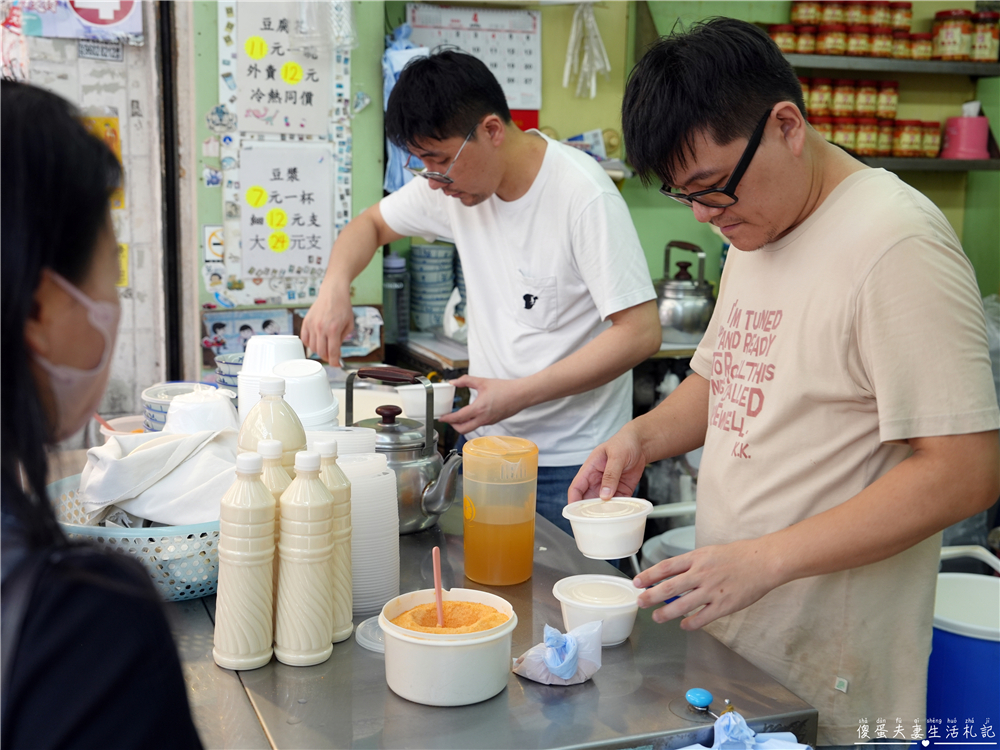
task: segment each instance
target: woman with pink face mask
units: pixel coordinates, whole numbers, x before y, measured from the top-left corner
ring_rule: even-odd
[[[145,571],[134,561],[68,542],[56,521],[46,496],[46,448],[80,430],[96,409],[106,386],[119,321],[117,248],[109,210],[109,195],[122,179],[121,168],[108,147],[87,132],[69,103],[44,89],[4,80],[0,84],[2,215],[0,219],[2,306],[2,451],[2,533],[0,571],[2,575],[2,665],[0,746],[7,747],[126,747],[201,748],[192,720],[179,661],[159,598]]]

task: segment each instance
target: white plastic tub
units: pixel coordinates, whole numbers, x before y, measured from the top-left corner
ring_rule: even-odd
[[[560,580],[553,586],[553,594],[560,603],[564,627],[567,632],[589,622],[602,621],[602,646],[613,646],[622,643],[630,636],[638,610],[637,598],[641,592],[628,579],[617,576],[589,574],[568,577]]]
[[[386,680],[391,690],[403,698],[421,704],[439,706],[456,706],[474,704],[488,699],[500,693],[507,684],[512,664],[511,649],[513,632],[517,624],[517,617],[511,605],[501,597],[486,592],[457,588],[443,592],[443,600],[474,602],[488,605],[509,616],[506,623],[486,631],[464,634],[436,634],[411,631],[392,624],[391,620],[413,607],[435,601],[433,588],[400,595],[385,604],[379,617],[379,625],[384,633]]]
[[[562,515],[570,521],[577,546],[584,556],[595,559],[615,559],[629,557],[639,550],[643,542],[646,517],[652,509],[652,505],[648,500],[628,497],[616,497],[609,500],[592,499],[568,504],[563,508]]]

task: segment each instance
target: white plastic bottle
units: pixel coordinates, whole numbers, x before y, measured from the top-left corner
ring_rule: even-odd
[[[306,450],[306,436],[301,422],[294,410],[283,398],[285,390],[285,381],[281,378],[263,375],[260,379],[260,401],[252,407],[243,422],[238,435],[238,452],[257,451],[259,441],[265,439],[279,440],[283,445],[282,465],[289,471],[294,468],[295,453]]]
[[[273,568],[273,585],[274,611],[277,612],[277,604],[279,569],[279,557],[276,550],[280,539],[280,497],[291,483],[292,479],[282,464],[283,447],[280,441],[268,439],[258,441],[258,452],[263,457],[262,481],[274,497],[276,505],[275,514],[275,532],[274,539],[276,551]]]
[[[333,547],[333,498],[320,479],[320,456],[316,452],[304,451],[297,454],[295,461],[296,477],[281,497],[280,506],[279,581],[274,653],[282,663],[297,666],[307,666],[320,663],[328,659],[332,651],[333,583],[331,573]]]
[[[337,442],[333,439],[315,442],[315,448],[321,458],[320,478],[334,498],[334,551],[332,561],[332,572],[334,584],[332,642],[336,643],[347,639],[353,631],[353,596],[351,550],[351,483],[337,464]]]
[[[254,451],[237,455],[235,482],[221,500],[220,515],[219,572],[213,656],[219,666],[230,669],[246,670],[261,667],[269,662],[272,653],[273,617],[273,578],[275,503],[273,497],[261,480],[262,457]]]

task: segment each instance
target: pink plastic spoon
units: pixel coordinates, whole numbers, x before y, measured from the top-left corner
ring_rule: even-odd
[[[442,595],[440,552],[439,547],[435,546],[432,551],[432,555],[434,582],[435,596],[437,612],[437,623],[438,627],[444,627],[444,619]]]

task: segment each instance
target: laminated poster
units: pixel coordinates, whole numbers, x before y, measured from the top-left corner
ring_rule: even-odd
[[[69,38],[117,42],[122,41],[132,45],[140,46],[144,43],[142,13],[142,3],[138,0],[14,0],[23,13],[21,21],[25,35],[30,36],[56,38]]]

